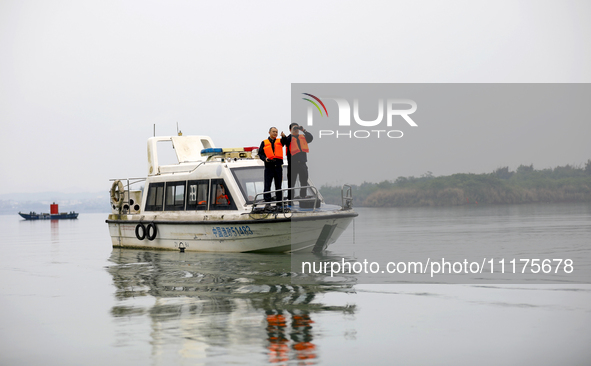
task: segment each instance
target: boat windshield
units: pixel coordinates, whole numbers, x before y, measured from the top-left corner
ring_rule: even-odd
[[[237,181],[241,191],[248,204],[253,203],[256,196],[260,194],[257,198],[258,201],[263,199],[262,193],[264,192],[264,167],[260,166],[255,167],[249,167],[233,168],[231,169],[235,179]],[[287,167],[283,166],[283,176],[282,189],[287,189]],[[270,190],[275,190],[274,182]]]

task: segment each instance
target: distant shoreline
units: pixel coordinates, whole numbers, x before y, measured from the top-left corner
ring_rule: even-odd
[[[456,206],[475,204],[505,204],[591,202],[591,158],[584,167],[560,166],[552,169],[536,170],[531,166],[522,165],[514,172],[509,171],[508,167],[500,168],[491,173],[479,174],[455,174],[448,176],[435,177],[429,172],[420,177],[400,177],[393,181],[385,181],[378,183],[364,183],[360,185],[353,185],[353,205],[364,207],[423,207]],[[336,204],[341,204],[341,187],[323,186],[320,190],[326,202]]]
[[[510,171],[508,167],[500,168],[491,173],[477,174],[463,173],[434,177],[430,171],[420,177],[399,177],[394,181],[383,181],[379,183],[365,182],[359,185],[352,185],[353,197],[353,205],[359,207],[423,207],[458,206],[476,204],[505,204],[591,202],[591,158],[582,168],[569,165],[535,171],[533,165],[520,165],[516,171]],[[60,204],[60,212],[74,211],[80,213],[109,213],[111,208],[106,193],[68,194],[48,192],[50,193],[4,195],[0,201],[0,215],[11,215],[19,212],[49,212],[49,203],[54,202]],[[341,204],[341,186],[325,186],[319,189],[328,204]]]
[[[42,213],[50,213],[50,201],[45,200],[33,201],[0,200],[0,215],[18,215],[19,212],[27,213],[31,212]],[[73,211],[79,213],[110,213],[111,209],[108,198],[107,199],[101,200],[93,199],[80,201],[56,200],[55,202],[59,204],[59,212],[68,212]]]

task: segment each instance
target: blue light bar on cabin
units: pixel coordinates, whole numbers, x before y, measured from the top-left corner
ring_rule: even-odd
[[[223,149],[221,148],[207,148],[201,150],[201,154],[202,156],[206,156],[219,155],[223,153]]]
[[[242,148],[209,148],[201,150],[201,156],[219,156],[230,159],[248,159],[253,158],[252,153],[253,150],[258,149],[255,147],[246,147]]]

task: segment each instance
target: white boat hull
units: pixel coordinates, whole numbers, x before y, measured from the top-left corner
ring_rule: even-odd
[[[114,248],[128,248],[170,250],[179,250],[184,247],[185,251],[208,252],[292,252],[306,250],[322,250],[336,241],[357,214],[349,211],[336,214],[319,215],[315,213],[313,217],[305,214],[299,217],[295,216],[290,219],[244,220],[230,220],[219,222],[196,221],[192,222],[178,222],[161,220],[141,221],[144,226],[152,222],[157,228],[157,236],[152,240],[147,239],[139,240],[136,236],[136,228],[141,222],[134,220],[122,220],[116,215],[111,215],[107,221]]]

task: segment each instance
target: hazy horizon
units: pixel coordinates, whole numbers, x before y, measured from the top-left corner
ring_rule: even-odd
[[[0,110],[2,154],[0,192],[7,194],[54,191],[77,192],[108,191],[111,178],[147,176],[146,145],[156,123],[156,135],[175,135],[177,122],[184,135],[210,135],[217,146],[258,146],[272,124],[285,132],[291,120],[291,83],[591,83],[591,3],[583,1],[507,1],[485,2],[456,1],[388,2],[301,2],[295,5],[267,1],[251,3],[176,2],[10,1],[0,2]],[[470,141],[469,148],[457,153],[483,163],[477,166],[465,159],[437,161],[437,147],[433,146],[432,160],[418,160],[392,168],[392,180],[399,176],[419,176],[429,171],[438,176],[459,173],[486,173],[507,165],[514,171],[519,164],[533,164],[536,169],[583,164],[591,157],[591,147],[583,142],[591,133],[591,125],[586,120],[572,121],[547,152],[549,141],[537,140],[530,126],[519,134],[532,147],[527,155],[511,144],[497,148],[504,153],[498,159],[478,141],[479,132],[488,130],[483,126],[463,131],[451,131],[444,137],[451,146],[462,146],[463,141]],[[560,129],[562,123],[558,118],[552,128]],[[428,122],[419,128],[429,132]],[[361,180],[383,179],[377,176]]]

